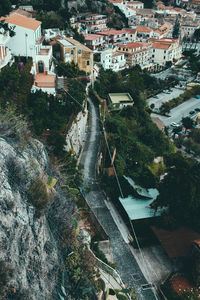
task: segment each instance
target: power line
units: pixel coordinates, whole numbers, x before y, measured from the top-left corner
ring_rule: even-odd
[[[118,177],[117,172],[115,167],[114,162],[112,164],[112,158],[111,153],[107,139],[105,130],[104,125],[101,119],[97,117],[97,121],[98,119],[102,125],[103,129],[103,133],[109,155],[111,162],[115,175],[118,187],[122,198],[124,198],[123,192]],[[128,217],[135,240],[139,251],[142,259],[143,268],[144,268],[146,272],[146,276],[147,276],[149,281],[151,282],[151,277],[147,268],[147,263],[144,261],[146,260],[144,256],[143,252],[141,248],[137,237],[136,232],[132,223],[129,217]],[[69,92],[64,89],[65,92],[79,105],[84,109],[83,105],[78,102]],[[154,288],[152,288],[153,294],[154,292],[155,299],[158,299],[156,294],[154,290]],[[91,112],[88,112],[88,116],[90,113]],[[76,80],[78,81],[77,78]]]

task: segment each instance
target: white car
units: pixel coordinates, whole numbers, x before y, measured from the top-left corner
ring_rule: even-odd
[[[179,125],[177,123],[173,122],[170,124],[172,127],[178,127]]]

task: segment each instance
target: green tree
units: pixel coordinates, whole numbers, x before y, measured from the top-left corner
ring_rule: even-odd
[[[11,2],[8,0],[1,0],[0,5],[0,16],[3,16],[7,14],[11,11]]]
[[[164,160],[167,167],[167,174],[162,181],[159,186],[159,195],[156,201],[156,205],[161,207],[165,206],[169,208],[169,214],[175,217],[182,223],[195,226],[197,229],[200,224],[199,219],[198,212],[200,208],[200,187],[198,183],[200,179],[200,165],[194,160],[185,158],[179,153],[167,155]]]
[[[194,121],[189,117],[184,117],[186,118],[182,118],[182,122],[183,126],[187,129],[189,129],[193,128]]]

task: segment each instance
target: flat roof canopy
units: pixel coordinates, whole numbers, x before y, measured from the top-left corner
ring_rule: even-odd
[[[135,190],[138,194],[138,197],[129,196],[125,198],[121,198],[121,196],[119,199],[121,203],[128,215],[131,221],[132,220],[144,219],[159,216],[160,216],[164,209],[163,208],[159,209],[158,208],[156,212],[150,205],[156,199],[159,193],[157,189],[154,188],[146,189],[138,185],[129,177],[124,176],[124,177]]]
[[[113,104],[128,103],[132,102],[133,104],[133,100],[130,94],[128,93],[110,93],[109,96],[110,99]]]

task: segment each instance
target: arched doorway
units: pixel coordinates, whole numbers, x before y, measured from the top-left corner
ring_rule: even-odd
[[[38,64],[38,69],[39,73],[44,73],[44,65],[43,61],[39,61]]]

